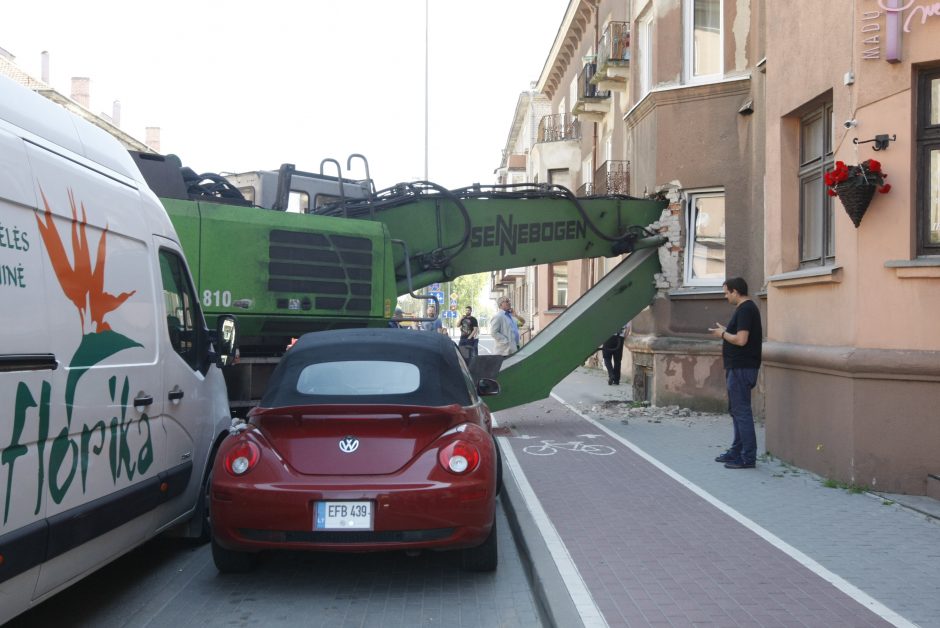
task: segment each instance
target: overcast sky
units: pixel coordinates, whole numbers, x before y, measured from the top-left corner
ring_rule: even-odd
[[[134,3],[96,0],[89,2],[6,2],[0,27],[0,46],[14,55],[21,68],[39,78],[42,50],[50,52],[50,81],[55,89],[69,95],[71,76],[91,77],[91,110],[110,114],[113,100],[122,101],[121,128],[142,140],[145,126],[162,127],[162,153],[175,153],[197,172],[232,172],[276,168],[283,162],[293,163],[301,170],[318,171],[323,158],[335,158],[345,169],[348,155],[362,152],[369,160],[371,175],[380,189],[401,181],[424,179],[425,0],[326,0],[211,3],[199,0]],[[429,179],[450,188],[493,182],[519,93],[539,77],[569,0],[429,0]],[[354,161],[350,177],[365,178],[361,162]]]

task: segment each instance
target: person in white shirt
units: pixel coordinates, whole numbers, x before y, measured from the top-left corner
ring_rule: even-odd
[[[495,354],[506,356],[510,355],[519,349],[520,337],[518,325],[512,314],[511,300],[507,297],[502,295],[497,301],[497,305],[500,311],[495,315],[490,323],[490,332],[495,342]]]

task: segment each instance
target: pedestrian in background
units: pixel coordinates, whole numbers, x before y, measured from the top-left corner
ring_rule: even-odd
[[[437,310],[434,304],[429,304],[427,307],[427,318],[432,319],[430,320],[420,322],[420,330],[427,331],[443,334],[447,333],[443,326],[443,323],[437,315]]]
[[[459,323],[460,335],[459,346],[467,348],[461,353],[466,352],[465,356],[468,360],[478,355],[478,346],[480,330],[478,321],[472,314],[472,307],[468,306],[465,309],[465,314]]]
[[[748,287],[744,278],[734,277],[726,280],[723,285],[725,299],[736,308],[726,327],[717,322],[715,327],[710,329],[712,334],[722,339],[722,356],[725,370],[730,412],[733,422],[734,436],[731,448],[714,459],[730,469],[754,468],[756,463],[756,437],[751,402],[751,392],[756,384],[761,361],[762,339],[762,327],[759,309],[748,295]]]
[[[507,297],[502,295],[497,301],[497,305],[500,311],[495,314],[490,324],[490,332],[495,342],[495,354],[506,356],[510,355],[519,349],[520,337],[518,325],[512,314],[511,300]]]
[[[607,339],[602,346],[602,355],[604,364],[608,374],[608,385],[619,385],[621,377],[621,367],[624,345],[624,336],[626,327],[619,330]]]
[[[389,328],[402,328],[401,321],[403,317],[403,311],[401,307],[396,307],[393,317],[389,320],[388,325]]]

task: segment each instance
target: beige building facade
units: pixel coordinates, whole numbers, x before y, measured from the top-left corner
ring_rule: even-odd
[[[935,3],[906,0],[796,0],[785,3],[767,2],[766,120],[766,199],[765,216],[768,319],[765,370],[767,450],[789,462],[843,482],[885,491],[940,496],[940,173],[940,20]],[[850,219],[840,198],[827,195],[823,176],[839,161],[853,166],[874,158],[888,175],[889,192],[875,195],[857,228]]]

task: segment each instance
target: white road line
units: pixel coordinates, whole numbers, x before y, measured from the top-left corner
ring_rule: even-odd
[[[509,468],[523,496],[526,507],[531,514],[546,544],[582,620],[587,628],[605,628],[609,625],[600,610],[596,605],[581,575],[556,529],[541,504],[520,466],[507,437],[500,436],[499,440],[504,462]]]
[[[588,422],[620,442],[670,477],[759,536],[772,545],[785,553],[802,565],[892,625],[905,628],[918,628],[916,625],[823,566],[796,548],[790,545],[769,531],[685,478],[606,426],[582,413],[555,393],[551,393],[551,397]]]

